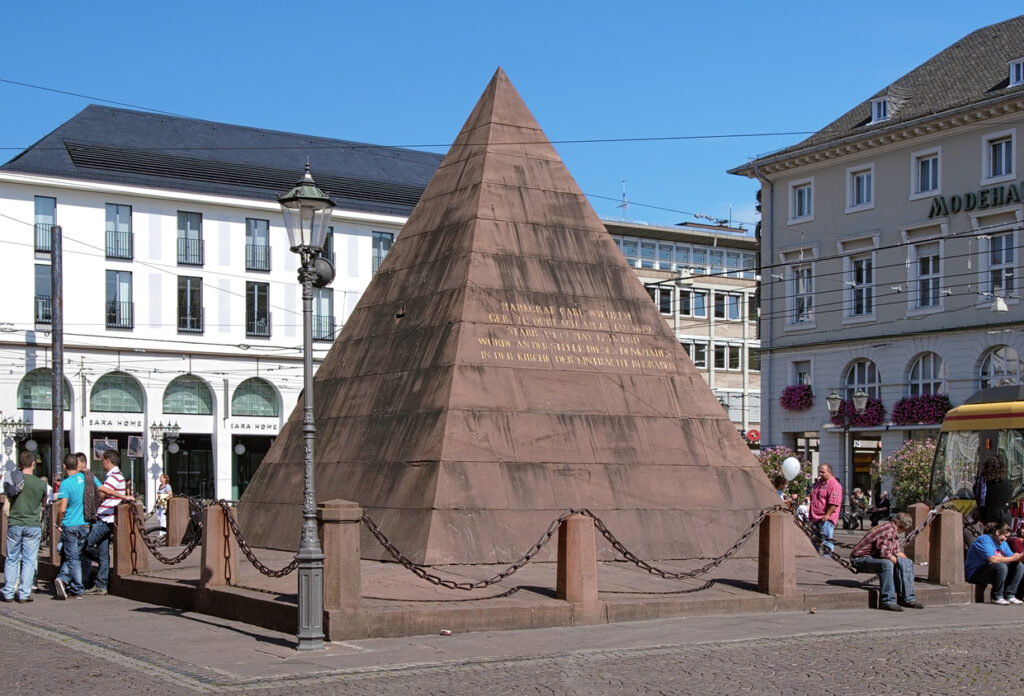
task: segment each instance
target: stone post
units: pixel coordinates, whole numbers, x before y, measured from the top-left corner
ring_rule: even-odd
[[[166,518],[167,530],[167,546],[176,546],[181,544],[186,532],[190,519],[190,510],[188,498],[172,496],[168,501],[168,505]]]
[[[2,513],[0,513],[0,556],[7,557],[7,538],[9,509],[10,507],[7,500],[7,496],[0,494],[0,506],[2,506]]]
[[[572,514],[561,523],[558,534],[557,574],[556,589],[557,598],[580,606],[584,611],[597,608],[598,602],[597,570],[595,528],[592,519],[582,514]]]
[[[929,561],[930,527],[925,527],[912,542],[904,546],[904,553],[918,565]],[[917,529],[925,520],[930,510],[929,506],[923,503],[916,503],[908,506],[907,513],[912,517],[912,529]]]
[[[140,573],[149,571],[150,554],[133,522],[129,507],[130,503],[122,503],[115,508],[115,527],[111,542],[113,549],[113,557],[110,569],[111,573],[110,583],[116,587],[117,578],[131,575],[134,571]],[[143,510],[141,505],[136,505],[137,513],[142,520]]]
[[[929,554],[928,580],[933,583],[946,586],[964,584],[963,516],[958,511],[946,509],[938,513],[933,520],[931,527]]]
[[[324,555],[323,588],[323,610],[354,610],[359,608],[361,595],[360,531],[363,511],[358,503],[337,499],[318,503],[317,508],[318,531]]]
[[[758,578],[758,591],[769,594],[782,596],[793,595],[796,591],[795,546],[792,536],[795,530],[793,518],[789,512],[776,511],[768,514],[761,523],[759,529]]]
[[[57,549],[57,544],[60,538],[60,534],[57,523],[57,502],[55,501],[49,505],[50,512],[49,521],[50,542],[49,551],[49,563],[54,569],[54,576],[59,572],[60,560],[60,554]]]
[[[235,584],[238,578],[238,560],[240,551],[227,519],[227,512],[219,505],[215,504],[203,509],[203,533],[199,588],[204,589],[210,587]]]

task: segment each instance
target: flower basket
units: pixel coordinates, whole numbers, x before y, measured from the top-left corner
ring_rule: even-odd
[[[926,394],[913,397],[904,397],[894,404],[892,415],[892,422],[897,425],[930,424],[937,424],[942,422],[945,415],[952,407],[948,394]]]
[[[788,385],[783,389],[779,399],[780,406],[785,410],[793,412],[803,411],[811,408],[814,403],[814,399],[812,389],[810,385],[802,384]]]
[[[837,414],[831,418],[833,425],[844,426],[845,414],[850,413],[850,427],[872,427],[881,425],[884,421],[885,415],[885,409],[880,400],[875,398],[869,398],[863,413],[856,413],[851,399],[842,401]]]

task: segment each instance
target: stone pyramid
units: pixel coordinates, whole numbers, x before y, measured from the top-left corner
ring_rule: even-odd
[[[647,560],[716,557],[736,539],[760,509],[777,501],[769,482],[503,71],[497,71],[315,376],[317,500],[340,498],[359,502],[402,552],[419,564],[502,563],[517,560],[565,508],[590,508],[632,550]],[[257,547],[296,548],[301,518],[303,443],[301,403],[291,416],[238,505],[247,538]],[[372,537],[363,533],[364,558],[389,558]],[[613,549],[601,543],[599,556],[613,559]]]

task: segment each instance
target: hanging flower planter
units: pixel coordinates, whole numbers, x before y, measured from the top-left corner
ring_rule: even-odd
[[[800,384],[786,386],[783,390],[779,398],[779,405],[785,410],[793,412],[803,411],[809,409],[813,406],[814,400],[812,389],[810,385]]]
[[[893,408],[892,417],[892,422],[897,425],[907,425],[922,424],[926,425],[942,423],[945,415],[952,407],[948,394],[927,394],[913,397],[905,397],[896,402]]]
[[[850,427],[872,427],[881,425],[884,421],[885,415],[885,409],[881,401],[875,398],[868,398],[867,404],[863,412],[858,414],[853,406],[852,399],[841,401],[839,410],[831,419],[834,425],[841,426],[845,425],[845,414],[850,414]]]

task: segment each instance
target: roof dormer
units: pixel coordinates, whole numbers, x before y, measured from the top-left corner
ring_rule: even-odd
[[[889,120],[890,111],[889,106],[889,100],[887,96],[871,100],[871,123],[877,123]]]
[[[1009,65],[1009,86],[1012,87],[1024,84],[1024,57],[1010,62]]]

